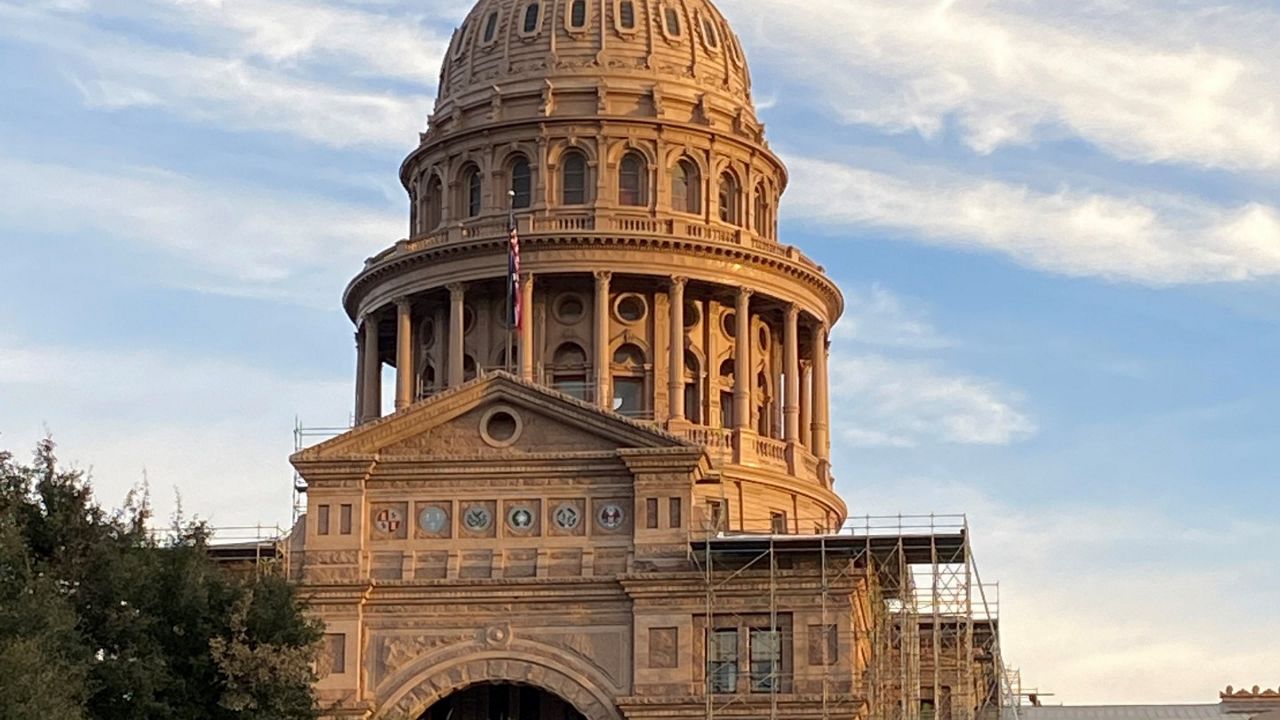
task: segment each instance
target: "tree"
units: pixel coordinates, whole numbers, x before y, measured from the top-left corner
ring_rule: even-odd
[[[122,509],[109,514],[94,501],[88,479],[80,471],[59,468],[52,441],[39,443],[30,466],[15,461],[10,453],[0,453],[0,717],[17,719],[58,717],[76,720],[184,720],[191,718],[308,720],[317,716],[311,690],[321,631],[318,623],[307,618],[292,586],[276,572],[233,578],[208,555],[209,530],[202,523],[176,520],[170,536],[160,541],[148,528],[150,512],[145,493],[133,493]]]

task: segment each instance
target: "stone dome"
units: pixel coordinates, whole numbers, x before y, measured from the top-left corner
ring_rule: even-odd
[[[554,97],[587,92],[636,94],[631,114],[647,114],[665,103],[689,108],[690,117],[712,122],[712,116],[757,141],[763,141],[751,97],[750,75],[741,44],[722,14],[707,0],[480,0],[455,32],[442,67],[433,126],[473,106],[536,93],[543,96],[543,114],[557,114]],[[626,108],[626,104],[609,103],[611,108]]]

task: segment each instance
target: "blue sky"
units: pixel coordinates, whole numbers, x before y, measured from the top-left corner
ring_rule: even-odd
[[[1176,0],[813,0],[721,0],[747,48],[770,141],[793,170],[783,212],[783,236],[828,266],[850,300],[834,349],[838,486],[854,513],[969,512],[984,581],[1001,580],[1006,656],[1026,681],[1066,702],[1213,701],[1222,687],[1270,683],[1280,662],[1278,449],[1280,277],[1280,11],[1273,3]],[[352,401],[353,329],[338,308],[340,290],[362,260],[405,234],[408,207],[395,173],[430,111],[440,54],[468,2],[382,0],[0,0],[0,445],[22,450],[49,429],[68,458],[93,469],[101,498],[114,504],[145,474],[166,513],[177,489],[187,510],[223,525],[289,522],[292,423],[343,424]]]

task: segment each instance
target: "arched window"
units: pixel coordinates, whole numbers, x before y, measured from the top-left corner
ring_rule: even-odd
[[[772,437],[775,425],[773,415],[773,400],[770,394],[769,381],[765,373],[761,372],[757,377],[756,400],[757,420],[757,433],[763,437]]]
[[[678,162],[672,174],[672,207],[676,211],[699,215],[702,211],[701,202],[701,179],[697,165],[686,157]]]
[[[463,186],[465,193],[465,204],[467,217],[475,217],[480,214],[482,207],[482,180],[481,173],[478,167],[474,165],[469,165],[463,174]]]
[[[666,5],[664,16],[666,33],[672,37],[680,37],[682,32],[680,17],[678,10],[674,7]]]
[[[482,39],[482,42],[486,44],[492,43],[495,39],[499,19],[499,15],[497,11],[493,11],[488,16],[485,23]]]
[[[423,205],[422,224],[421,231],[429,232],[439,227],[442,221],[443,200],[442,195],[442,185],[438,176],[432,175],[427,182],[425,191],[422,200]]]
[[[769,237],[771,234],[771,229],[770,206],[765,187],[763,183],[756,186],[754,197],[754,224],[756,234],[762,237]]]
[[[740,191],[737,179],[732,173],[726,172],[720,176],[719,191],[719,211],[721,221],[735,225],[739,224],[740,218],[739,209]]]
[[[629,152],[622,159],[619,170],[619,204],[626,206],[644,206],[648,204],[647,181],[647,170],[645,161],[639,153]]]
[[[647,395],[645,391],[645,355],[643,349],[633,344],[629,343],[619,347],[614,353],[612,370],[613,410],[628,417],[646,417],[650,410]]]
[[[702,424],[701,365],[697,356],[690,351],[686,351],[684,360],[685,406],[685,418],[695,424]]]
[[[553,354],[552,373],[552,386],[561,392],[584,401],[589,401],[593,395],[592,388],[588,383],[587,374],[588,366],[586,353],[581,346],[571,341],[560,345]]]
[[[525,157],[519,156],[511,165],[511,190],[514,194],[512,201],[512,206],[517,209],[530,207],[532,203],[532,176],[530,164]]]
[[[716,50],[719,46],[719,38],[718,33],[714,24],[709,18],[702,18],[702,25],[704,40],[710,49]]]
[[[636,29],[636,20],[634,0],[620,0],[618,7],[619,24],[621,29],[629,31]]]
[[[525,10],[523,24],[523,33],[530,34],[534,33],[538,30],[540,18],[540,2],[533,2],[528,5]]]
[[[583,153],[576,151],[570,151],[564,155],[562,162],[562,203],[566,205],[581,205],[587,203],[587,160]]]
[[[571,0],[570,5],[569,19],[569,24],[571,28],[576,30],[585,29],[588,21],[587,4],[587,0]]]

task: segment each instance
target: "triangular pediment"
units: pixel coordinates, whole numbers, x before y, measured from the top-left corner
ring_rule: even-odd
[[[422,401],[392,415],[354,429],[293,456],[295,464],[377,457],[381,459],[403,458],[438,459],[493,456],[589,454],[644,449],[677,449],[700,450],[699,446],[658,429],[609,412],[544,387],[527,383],[505,373],[496,373]]]

